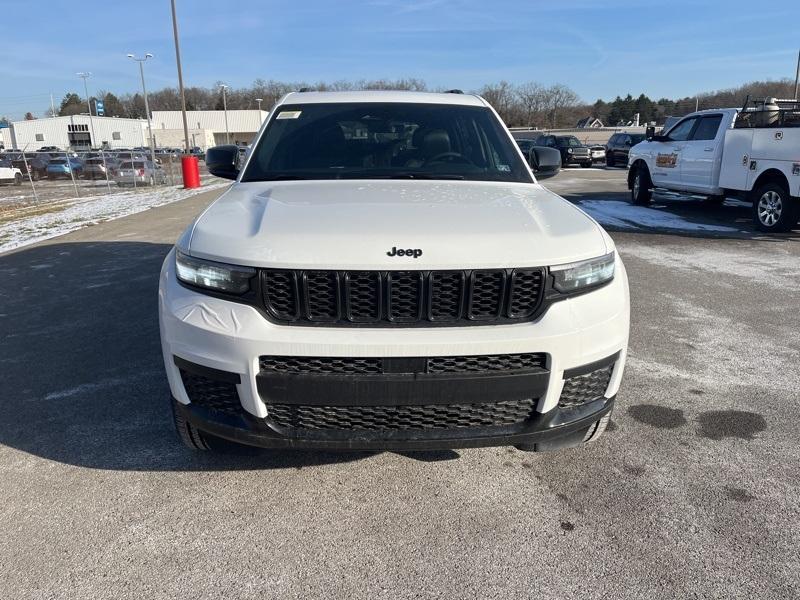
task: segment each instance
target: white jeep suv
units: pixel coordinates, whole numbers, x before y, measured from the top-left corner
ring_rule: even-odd
[[[608,234],[578,208],[538,184],[501,119],[481,97],[452,93],[373,92],[289,93],[274,108],[241,166],[235,145],[209,149],[206,160],[211,173],[237,181],[187,228],[163,264],[159,294],[161,339],[177,431],[191,449],[211,448],[219,438],[259,447],[380,450],[410,450],[507,445],[530,451],[578,446],[599,437],[610,418],[625,362],[629,330],[629,295],[625,269]]]

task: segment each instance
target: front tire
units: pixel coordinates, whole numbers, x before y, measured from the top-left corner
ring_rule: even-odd
[[[182,443],[188,448],[195,451],[206,451],[210,449],[206,439],[202,433],[187,421],[180,411],[176,400],[172,397],[172,408],[174,425],[178,436]]]
[[[798,222],[798,201],[792,198],[784,187],[778,183],[770,182],[760,186],[753,192],[753,219],[755,227],[760,231],[769,233],[776,232],[786,232],[792,229]]]
[[[647,167],[637,166],[632,174],[631,195],[631,200],[634,205],[647,205],[651,202],[652,196],[651,188],[652,184]]]
[[[615,162],[613,156],[614,155],[611,155],[607,154],[605,160],[606,166],[610,168],[612,168],[615,166]]]

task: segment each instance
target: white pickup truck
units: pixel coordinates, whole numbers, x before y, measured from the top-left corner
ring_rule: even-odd
[[[720,203],[727,195],[753,202],[753,221],[757,229],[768,232],[788,231],[796,225],[800,216],[800,103],[796,101],[770,99],[745,103],[744,109],[718,109],[695,112],[681,119],[662,135],[650,137],[630,150],[628,184],[634,204],[649,204],[654,189],[704,196]]]

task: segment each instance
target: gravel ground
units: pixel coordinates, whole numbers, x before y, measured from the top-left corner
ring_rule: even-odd
[[[632,325],[629,362],[610,431],[589,449],[535,455],[504,448],[411,454],[268,452],[255,456],[193,456],[179,445],[172,432],[158,337],[156,294],[159,265],[179,232],[218,192],[211,192],[0,255],[0,481],[0,598],[251,598],[255,597],[440,598],[796,598],[800,596],[800,452],[797,440],[800,311],[798,307],[800,235],[758,237],[749,229],[747,208],[735,203],[710,208],[693,201],[660,201],[653,210],[688,224],[665,232],[652,225],[631,232],[623,222],[612,232],[628,268],[632,295]],[[624,170],[568,170],[545,184],[574,201],[618,201],[624,198]],[[697,229],[697,224],[735,228],[735,232]]]

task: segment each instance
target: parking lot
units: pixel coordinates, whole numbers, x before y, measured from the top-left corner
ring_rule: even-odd
[[[609,227],[628,269],[632,299],[631,341],[627,369],[608,434],[590,448],[535,455],[508,448],[401,454],[267,451],[251,455],[192,455],[174,438],[159,342],[156,297],[161,261],[184,226],[220,193],[221,188],[0,254],[0,392],[3,398],[0,431],[0,593],[3,598],[331,597],[754,598],[800,598],[800,448],[798,444],[800,233],[768,236],[753,232],[748,206],[734,201],[711,207],[701,201],[658,198],[651,209],[626,203],[625,169],[567,169],[544,184],[588,211]]]

